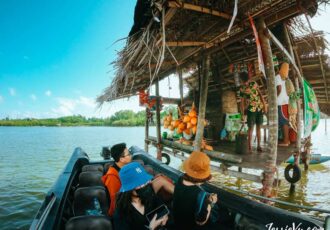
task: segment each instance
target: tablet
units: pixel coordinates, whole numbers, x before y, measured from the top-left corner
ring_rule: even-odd
[[[149,222],[153,219],[154,215],[157,214],[157,219],[159,219],[168,214],[169,214],[169,210],[165,204],[164,204],[160,206],[150,212],[146,214],[146,217]]]

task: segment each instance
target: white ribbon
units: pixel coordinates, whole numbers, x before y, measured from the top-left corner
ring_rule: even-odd
[[[227,30],[227,34],[229,34],[234,22],[236,18],[238,9],[237,10],[238,6],[237,8],[238,4],[238,0],[235,0],[235,4],[233,14],[231,21]]]

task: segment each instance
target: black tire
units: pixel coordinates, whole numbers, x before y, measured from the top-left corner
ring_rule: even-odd
[[[298,166],[294,164],[290,164],[286,166],[284,173],[285,179],[290,183],[294,183],[298,182],[301,178],[301,171],[299,167],[300,166]],[[290,171],[293,170],[292,176],[290,175]]]
[[[166,153],[162,153],[162,162],[164,163],[167,165],[169,165],[171,160],[169,155]],[[165,162],[163,160],[163,158],[165,158]]]

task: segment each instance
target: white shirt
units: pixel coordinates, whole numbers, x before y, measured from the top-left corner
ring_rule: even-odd
[[[275,81],[276,87],[279,86],[281,86],[281,91],[277,98],[278,107],[280,105],[284,105],[289,103],[289,98],[287,94],[285,82],[285,80],[282,80],[281,76],[278,73],[275,78]]]

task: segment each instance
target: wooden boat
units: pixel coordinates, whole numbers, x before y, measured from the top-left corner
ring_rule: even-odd
[[[323,156],[320,154],[311,154],[309,164],[320,164],[330,160],[330,156]],[[291,157],[287,159],[286,163],[290,163],[293,164],[294,162],[294,158],[292,155]],[[301,158],[300,160],[300,164],[302,164]]]
[[[30,229],[112,229],[111,219],[104,215],[85,215],[86,210],[90,208],[90,203],[94,195],[99,199],[100,205],[100,212],[107,213],[109,203],[108,198],[104,199],[106,193],[101,181],[100,177],[114,161],[106,160],[91,162],[88,156],[81,148],[76,148],[69,161],[52,188],[49,191],[45,199],[32,223]],[[236,195],[225,190],[214,186],[210,184],[204,184],[204,189],[209,192],[217,193],[219,198],[220,215],[222,218],[221,229],[293,229],[298,226],[301,229],[320,229],[325,225],[321,221],[299,214],[287,211]],[[182,172],[170,167],[147,154],[138,147],[132,146],[129,151],[133,154],[133,160],[141,162],[151,173],[161,173],[165,175],[175,182],[180,176]],[[82,191],[88,191],[84,198]],[[87,179],[82,175],[89,175]],[[169,204],[172,201],[168,199]]]

